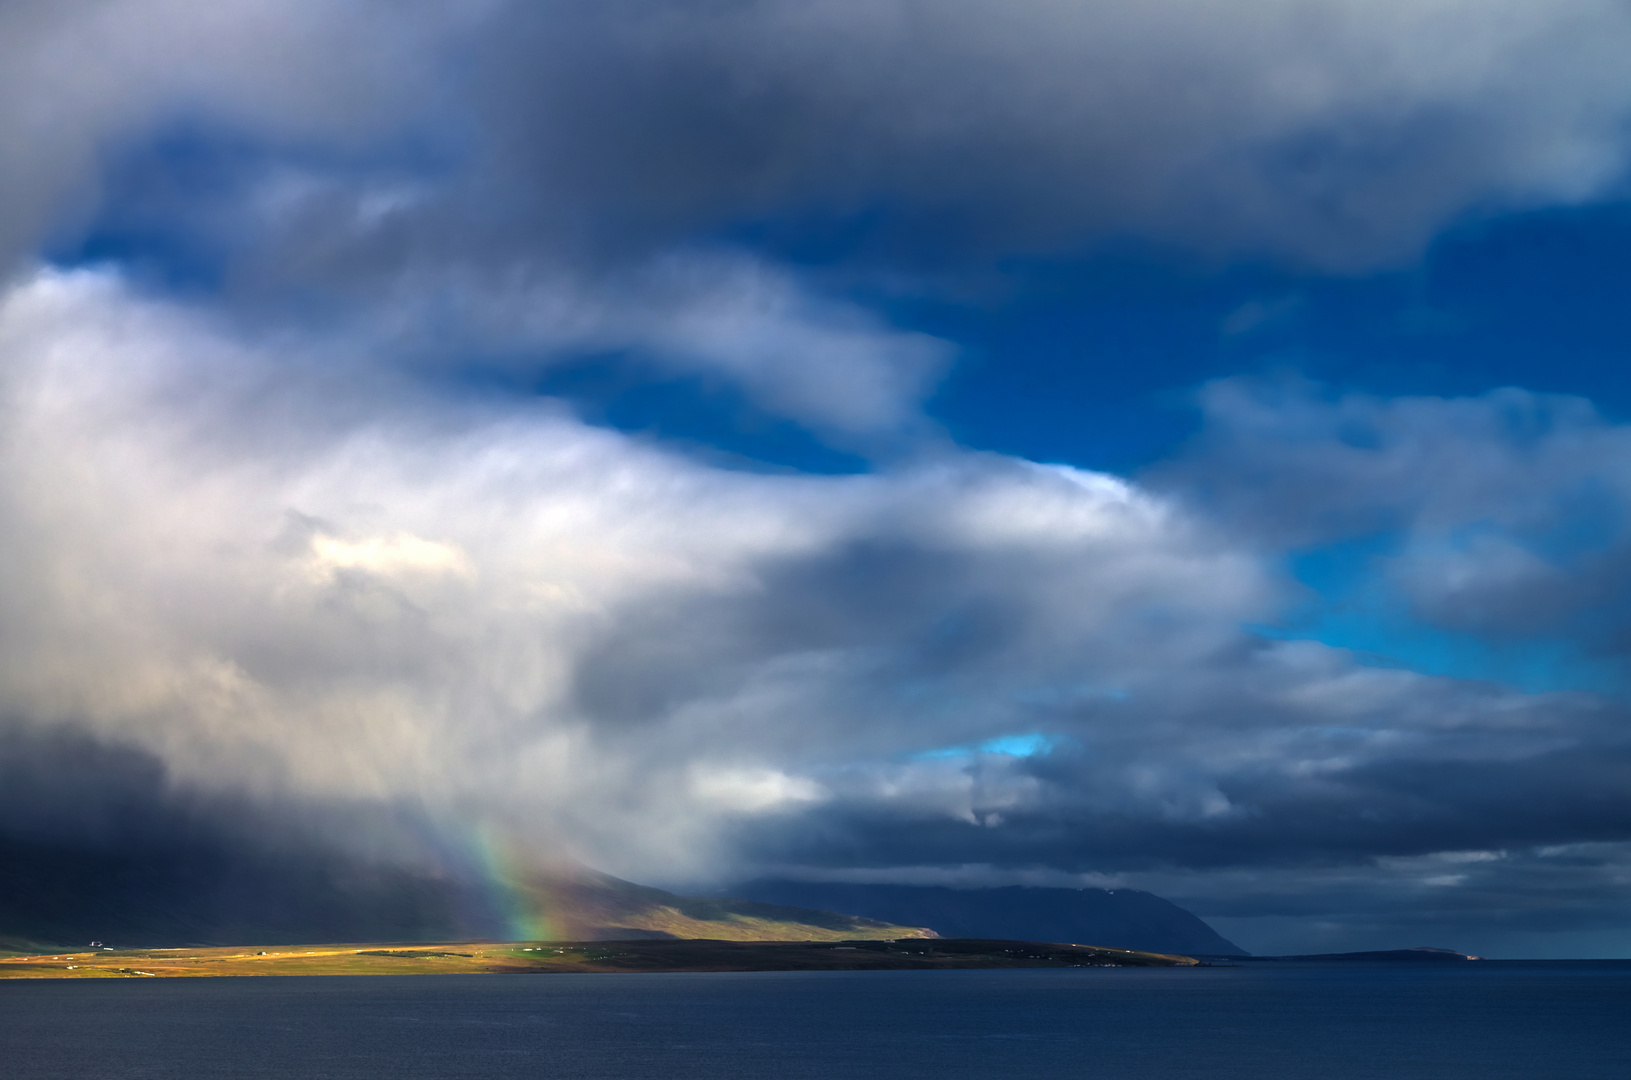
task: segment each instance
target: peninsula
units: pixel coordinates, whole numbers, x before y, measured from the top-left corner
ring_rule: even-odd
[[[437,944],[332,944],[251,948],[107,949],[0,956],[0,978],[96,978],[436,974],[515,974],[718,971],[921,970],[970,968],[1159,967],[1195,966],[1199,961],[1186,956],[1071,944],[997,940],[908,938],[896,940],[807,941],[745,941],[662,939],[579,942],[504,942],[472,941]]]

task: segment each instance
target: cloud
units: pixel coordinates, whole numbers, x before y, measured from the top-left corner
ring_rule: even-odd
[[[455,40],[478,4],[352,4],[315,0],[279,4],[262,0],[224,0],[203,11],[175,0],[143,0],[114,6],[90,0],[19,0],[0,11],[4,105],[0,107],[0,144],[8,147],[0,173],[7,204],[0,216],[0,258],[12,266],[52,233],[95,212],[104,165],[121,150],[184,121],[218,122],[278,145],[352,145],[360,152],[399,131],[405,110],[422,108],[442,81],[442,71],[424,63],[425,56]]]
[[[1268,547],[1309,549],[1380,536],[1385,540],[1372,561],[1377,581],[1388,583],[1415,619],[1453,631],[1498,639],[1562,638],[1588,653],[1618,656],[1625,649],[1631,608],[1631,478],[1623,464],[1631,447],[1631,429],[1605,419],[1584,399],[1506,388],[1467,398],[1409,397],[1386,399],[1360,394],[1332,394],[1307,383],[1230,380],[1214,384],[1202,396],[1209,426],[1182,461],[1158,469],[1159,482],[1186,491],[1192,502]]]
[[[1622,708],[1585,695],[1524,695],[1496,686],[1358,666],[1343,651],[1302,642],[1268,644],[1241,656],[1171,671],[1120,702],[1079,704],[1030,718],[1074,745],[1026,758],[987,753],[972,761],[868,763],[823,776],[834,797],[794,831],[775,827],[753,839],[763,854],[792,851],[818,866],[840,857],[864,865],[901,865],[914,856],[927,866],[979,862],[1012,869],[1043,865],[1077,872],[1122,872],[1370,861],[1379,856],[1560,842],[1561,837],[1620,839],[1631,820],[1617,791],[1627,763]]]
[[[1203,913],[1207,921],[1264,948],[1299,953],[1342,951],[1400,942],[1452,942],[1469,953],[1507,957],[1607,956],[1623,953],[1626,927],[1622,900],[1629,853],[1626,844],[1586,844],[1511,848],[1489,851],[1450,851],[1362,863],[1288,868],[1261,867],[1208,874],[1139,876],[1140,886],[1155,889]]]
[[[181,117],[267,146],[278,165],[240,179],[262,213],[261,257],[328,274],[390,273],[417,258],[506,267],[552,256],[577,264],[649,254],[745,224],[873,220],[889,259],[906,263],[1073,250],[1098,238],[1136,236],[1221,255],[1264,255],[1347,269],[1408,257],[1448,222],[1484,209],[1580,202],[1616,189],[1625,173],[1631,82],[1619,60],[1631,35],[1631,16],[1611,0],[1510,0],[1476,9],[1454,1],[1260,0],[1226,9],[1193,0],[1097,4],[922,0],[714,3],[423,3],[407,18],[393,5],[232,3],[201,21],[160,0],[118,9],[66,6],[14,35],[29,60],[100,49],[99,79],[85,80],[80,63],[24,66],[61,95],[50,169],[91,171],[98,142],[126,145]],[[241,234],[256,215],[237,214],[229,227]]]
[[[446,574],[467,575],[471,573],[469,560],[455,547],[404,534],[388,537],[375,537],[353,542],[318,534],[311,539],[313,571],[321,576],[331,576],[338,571],[355,569],[386,578],[418,574]]]
[[[885,295],[940,288],[935,279],[1030,253],[1065,253],[1129,237],[1223,258],[1267,257],[1341,271],[1407,259],[1447,224],[1486,210],[1573,203],[1617,192],[1625,174],[1631,16],[1610,0],[1360,3],[1355,0],[1069,4],[1048,0],[589,3],[430,2],[402,5],[231,0],[203,16],[171,0],[125,4],[10,4],[0,138],[20,149],[6,156],[0,247],[15,262],[43,243],[69,253],[139,237],[133,262],[202,259],[225,299],[273,319],[328,317],[397,325],[420,358],[437,349],[448,364],[501,357],[515,370],[543,371],[577,349],[634,350],[663,372],[699,373],[738,384],[758,407],[867,450],[923,425],[916,408],[948,359],[945,344],[888,327],[844,296],[860,282]],[[795,268],[774,254],[814,232],[832,252]]]
[[[635,867],[697,868],[718,854],[719,822],[821,801],[820,767],[1002,736],[1029,714],[1014,696],[1036,684],[1133,681],[1228,646],[1237,620],[1271,602],[1274,587],[1249,555],[1214,547],[1201,525],[1112,478],[961,453],[871,477],[768,477],[709,468],[584,425],[546,405],[448,413],[385,369],[340,380],[323,364],[304,377],[284,353],[296,344],[235,340],[204,316],[130,296],[113,277],[45,274],[12,292],[0,312],[5,424],[0,507],[11,557],[0,584],[6,607],[0,699],[25,730],[66,728],[157,756],[175,785],[277,800],[406,802],[456,819],[498,819],[544,843],[561,834]]]
[[[538,373],[596,356],[636,354],[649,369],[668,375],[699,375],[733,384],[764,411],[796,420],[840,444],[872,449],[900,446],[933,433],[918,407],[951,361],[952,345],[925,334],[893,328],[859,304],[823,296],[788,270],[744,252],[718,249],[676,250],[619,271],[585,277],[566,266],[533,265],[495,274],[468,267],[419,271],[397,284],[388,302],[372,312],[366,328],[386,348],[417,361],[467,363],[471,349],[485,349],[499,371]]]
[[[1353,935],[1423,888],[1472,921],[1524,855],[1478,863],[1443,853],[1625,844],[1631,836],[1623,705],[1586,693],[1527,694],[1501,685],[1371,667],[1318,642],[1262,640],[1241,627],[1275,617],[1291,596],[1271,553],[1201,519],[1179,499],[1110,476],[956,451],[863,477],[775,476],[720,470],[584,424],[549,404],[437,403],[387,365],[293,362],[289,352],[334,350],[334,341],[243,338],[225,322],[136,295],[108,274],[41,274],[0,306],[0,516],[9,557],[0,577],[0,712],[12,743],[71,737],[147,763],[149,801],[243,805],[230,821],[323,821],[333,843],[411,867],[430,859],[423,836],[492,829],[545,858],[562,847],[635,878],[712,883],[765,868],[918,878],[963,866],[963,880],[1115,879],[1186,895],[1213,887],[1213,906],[1269,940],[1303,940],[1269,918],[1268,881],[1294,904],[1326,903],[1315,883],[1366,867],[1374,907],[1350,920]],[[1514,910],[1541,902],[1522,874],[1512,879]],[[1607,888],[1605,869],[1581,873],[1582,888]],[[34,827],[56,829],[47,799]]]
[[[1459,3],[1255,2],[1224,7],[1190,0],[1099,4],[823,0],[814,4],[764,0],[740,4],[556,4],[510,21],[476,90],[497,130],[501,167],[540,186],[539,221],[567,229],[552,208],[598,208],[587,228],[686,229],[794,210],[842,216],[886,206],[906,219],[914,241],[933,251],[1055,249],[1098,236],[1135,234],[1213,251],[1262,253],[1345,267],[1406,255],[1457,215],[1485,206],[1577,201],[1595,195],[1623,176],[1630,83],[1618,61],[1631,27],[1623,7],[1601,0],[1545,4],[1519,0],[1474,9]]]

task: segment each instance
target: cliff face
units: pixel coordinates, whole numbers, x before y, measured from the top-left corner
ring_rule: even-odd
[[[956,889],[946,887],[802,882],[782,880],[757,880],[730,889],[734,895],[765,902],[844,911],[890,922],[928,927],[944,937],[993,938],[1075,943],[1190,955],[1248,955],[1193,914],[1153,894],[1137,890],[1072,889],[1020,887]]]

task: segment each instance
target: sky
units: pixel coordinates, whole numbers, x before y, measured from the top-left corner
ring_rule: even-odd
[[[0,798],[0,828],[48,845],[202,814],[285,845],[428,866],[477,836],[542,865],[564,854],[634,880],[705,892],[765,874],[823,880],[1143,887],[1185,905],[1258,954],[1435,945],[1500,956],[1631,956],[1631,64],[1631,8],[1613,0],[366,0],[3,0],[0,40],[0,757],[78,779]]]

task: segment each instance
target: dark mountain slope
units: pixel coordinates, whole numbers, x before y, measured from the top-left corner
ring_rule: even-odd
[[[752,901],[688,898],[579,867],[557,867],[515,887],[515,895],[549,916],[524,930],[497,916],[470,885],[386,865],[358,863],[321,850],[276,851],[205,836],[132,850],[106,846],[31,843],[0,835],[0,938],[68,946],[99,940],[120,946],[171,947],[193,944],[280,944],[339,941],[432,941],[520,936],[582,941],[639,938],[704,938],[742,941],[880,939],[928,936],[918,929],[865,918]]]
[[[964,890],[944,887],[803,882],[765,879],[746,883],[729,890],[735,895],[762,902],[839,910],[893,923],[929,927],[945,937],[997,938],[1089,944],[1186,955],[1247,955],[1193,914],[1153,894],[1128,888],[1115,890],[1012,887]]]

